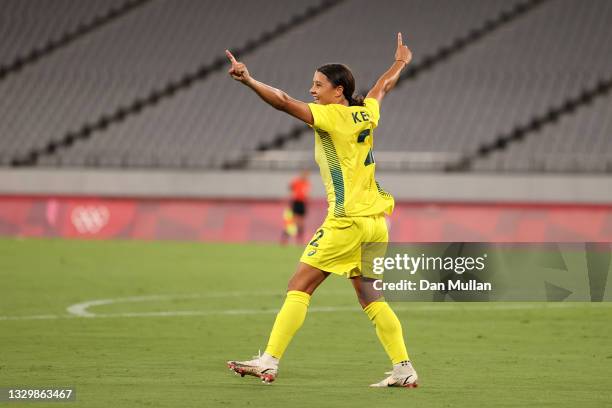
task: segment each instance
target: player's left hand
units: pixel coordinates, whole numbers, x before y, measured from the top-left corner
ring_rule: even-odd
[[[245,83],[250,80],[250,75],[247,68],[245,64],[241,62],[238,62],[229,50],[225,50],[226,55],[232,64],[232,66],[228,72],[233,79]]]

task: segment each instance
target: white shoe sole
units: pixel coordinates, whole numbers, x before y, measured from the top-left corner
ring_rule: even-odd
[[[239,363],[235,361],[227,361],[227,367],[237,375],[243,377],[246,375],[254,376],[260,378],[264,384],[271,384],[276,378],[276,374],[270,373],[262,373],[258,371],[255,367],[248,366],[244,366]]]

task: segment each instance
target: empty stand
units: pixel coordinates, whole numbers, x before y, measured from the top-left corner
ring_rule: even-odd
[[[480,148],[520,124],[612,73],[608,44],[612,43],[612,3],[606,0],[553,0],[544,2],[409,81],[405,81],[383,101],[380,125],[376,132],[376,152],[394,152],[379,157],[404,158],[409,165],[388,166],[399,169],[439,170],[462,155],[473,155]],[[42,149],[121,107],[160,89],[170,81],[178,81],[196,67],[217,61],[225,48],[243,48],[281,23],[295,21],[296,15],[312,9],[320,1],[276,0],[241,3],[240,8],[221,0],[156,0],[104,26],[0,83],[0,164],[8,165],[12,158]],[[279,135],[294,135],[294,142],[277,144],[294,157],[305,157],[300,153],[313,150],[312,132],[302,132],[298,121],[263,104],[252,92],[230,79],[224,67],[173,94],[169,94],[120,121],[113,121],[95,134],[42,156],[37,164],[51,166],[217,168],[237,157],[252,156],[259,167],[257,151],[262,144],[273,146]],[[308,91],[315,67],[332,61],[350,65],[361,89],[369,87],[392,61],[396,34],[400,30],[413,51],[415,64],[478,27],[485,26],[525,1],[489,0],[388,0],[377,2],[358,0],[343,2],[275,37],[243,58],[254,77],[282,89],[300,100],[311,101]],[[483,171],[571,171],[575,169],[610,172],[610,99],[609,95],[517,142],[475,162],[472,169]],[[1,28],[9,41],[0,42],[0,61],[9,61],[28,49],[124,2],[107,0],[84,2],[62,0],[31,2],[6,1],[5,15],[11,16]],[[431,158],[431,164],[416,159]]]

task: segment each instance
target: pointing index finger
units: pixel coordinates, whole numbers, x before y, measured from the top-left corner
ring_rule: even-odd
[[[232,64],[236,64],[237,62],[235,58],[232,53],[228,50],[226,49],[225,51],[226,55]]]
[[[402,46],[403,45],[402,36],[401,32],[398,32],[397,39],[398,46]]]

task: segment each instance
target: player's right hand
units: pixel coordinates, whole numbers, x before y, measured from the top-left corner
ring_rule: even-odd
[[[412,54],[410,50],[407,46],[403,45],[402,36],[401,32],[398,32],[397,39],[397,46],[395,54],[395,60],[397,61],[401,61],[407,64],[409,64],[412,58]]]
[[[235,80],[245,83],[250,79],[250,75],[245,64],[241,62],[238,62],[229,50],[225,50],[226,55],[230,61],[232,65],[228,72],[231,77]]]

